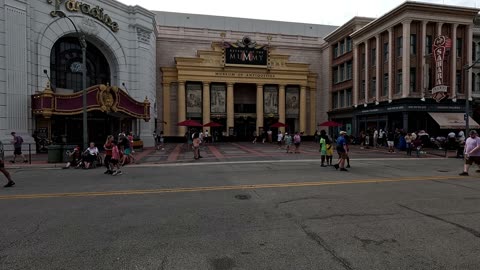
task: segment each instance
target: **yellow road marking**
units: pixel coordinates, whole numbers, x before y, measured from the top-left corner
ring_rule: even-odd
[[[150,189],[146,190],[131,190],[115,191],[93,192],[52,193],[40,194],[30,194],[8,195],[0,196],[0,200],[31,199],[51,198],[72,197],[86,197],[109,196],[134,195],[156,194],[169,193],[197,192],[208,191],[236,190],[255,189],[279,188],[298,187],[320,186],[331,185],[340,185],[357,184],[380,183],[399,182],[408,181],[420,181],[443,180],[466,179],[465,177],[453,176],[419,176],[419,177],[375,179],[343,180],[313,182],[289,183],[269,184],[233,185],[235,186],[211,186],[201,187],[179,188]]]

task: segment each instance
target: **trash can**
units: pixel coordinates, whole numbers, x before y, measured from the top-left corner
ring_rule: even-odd
[[[48,149],[48,163],[58,163],[62,162],[62,146],[60,145],[51,145],[47,147]]]

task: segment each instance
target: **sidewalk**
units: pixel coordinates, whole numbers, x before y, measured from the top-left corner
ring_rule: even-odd
[[[303,142],[300,148],[300,154],[295,154],[291,153],[287,154],[284,145],[281,149],[275,143],[253,144],[250,142],[221,142],[202,145],[200,150],[202,158],[198,161],[193,159],[193,154],[192,150],[188,148],[186,144],[166,144],[164,150],[157,150],[152,147],[143,149],[143,151],[135,153],[136,164],[162,164],[185,163],[208,163],[237,161],[287,160],[320,159],[319,146],[312,142]],[[350,159],[364,159],[369,158],[376,159],[407,158],[405,159],[416,158],[415,151],[412,156],[407,156],[405,151],[388,153],[387,147],[362,149],[357,145],[350,145]],[[6,158],[6,167],[14,169],[39,168],[62,168],[66,163],[48,163],[48,154],[34,154],[32,158],[31,164],[18,163],[12,164]],[[444,158],[446,153],[442,150],[426,149],[420,158]],[[334,153],[334,159],[336,159],[336,153]]]

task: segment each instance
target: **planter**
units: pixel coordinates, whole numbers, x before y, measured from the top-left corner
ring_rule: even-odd
[[[139,141],[133,141],[133,146],[132,144],[133,150],[138,151],[142,151],[143,149],[143,141],[141,140],[137,140]]]

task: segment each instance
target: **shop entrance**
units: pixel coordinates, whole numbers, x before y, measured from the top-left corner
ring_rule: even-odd
[[[234,105],[235,121],[233,130],[230,129],[230,134],[233,131],[233,136],[235,140],[244,141],[253,140],[253,135],[256,129],[256,84],[244,84],[240,83],[234,85]]]

